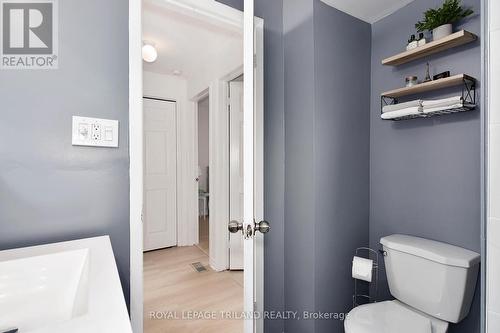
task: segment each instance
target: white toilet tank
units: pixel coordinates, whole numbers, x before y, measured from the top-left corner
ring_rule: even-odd
[[[381,238],[380,242],[383,246],[385,253],[384,259],[387,278],[391,294],[397,299],[406,304],[425,313],[448,322],[457,323],[466,317],[469,312],[476,285],[480,260],[480,255],[472,251],[444,243],[405,235],[393,235]]]

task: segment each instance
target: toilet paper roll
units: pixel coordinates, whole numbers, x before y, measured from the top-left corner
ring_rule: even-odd
[[[356,279],[363,280],[369,282],[373,281],[372,280],[373,260],[368,259],[355,256],[353,257],[352,268],[352,277]]]

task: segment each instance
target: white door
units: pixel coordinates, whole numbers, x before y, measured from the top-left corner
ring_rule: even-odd
[[[177,216],[176,212],[177,200],[176,181],[177,173],[176,166],[177,162],[176,153],[176,102],[150,99],[144,98],[144,105],[144,190],[144,251],[168,247],[177,245]]]
[[[244,312],[249,313],[263,313],[263,283],[263,271],[264,249],[263,235],[269,231],[269,222],[263,221],[264,193],[263,187],[264,181],[263,155],[264,151],[263,136],[264,128],[263,99],[263,21],[256,18],[256,25],[254,30],[253,0],[244,0],[244,55],[243,114],[242,133],[241,166],[243,173],[243,192],[242,219],[229,221],[229,229],[231,233],[238,234],[243,240],[244,299]],[[244,320],[244,333],[263,333],[263,316],[249,317]]]
[[[230,136],[230,190],[230,220],[237,221],[243,221],[243,127],[243,82],[239,81],[231,81],[229,84],[229,114],[230,124],[229,128]],[[229,233],[229,266],[231,270],[243,270],[243,239],[240,234]]]

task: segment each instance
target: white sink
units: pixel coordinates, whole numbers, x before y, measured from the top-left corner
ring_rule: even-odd
[[[108,236],[10,250],[0,251],[0,332],[13,328],[19,328],[19,333],[30,332],[36,333],[49,332],[114,332],[127,333],[131,331],[128,315],[109,238]]]

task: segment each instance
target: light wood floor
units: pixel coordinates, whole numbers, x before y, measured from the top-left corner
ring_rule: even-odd
[[[243,309],[243,272],[213,272],[208,265],[208,256],[197,245],[189,247],[177,247],[144,253],[144,332],[149,333],[216,333],[236,333],[243,332],[243,321],[236,319],[183,319],[183,314],[188,314],[194,311],[213,311],[217,312],[217,318],[221,318],[220,311],[241,313]],[[179,319],[151,319],[151,312],[160,313],[176,314]],[[195,262],[200,262],[209,270],[199,273],[190,265]]]

